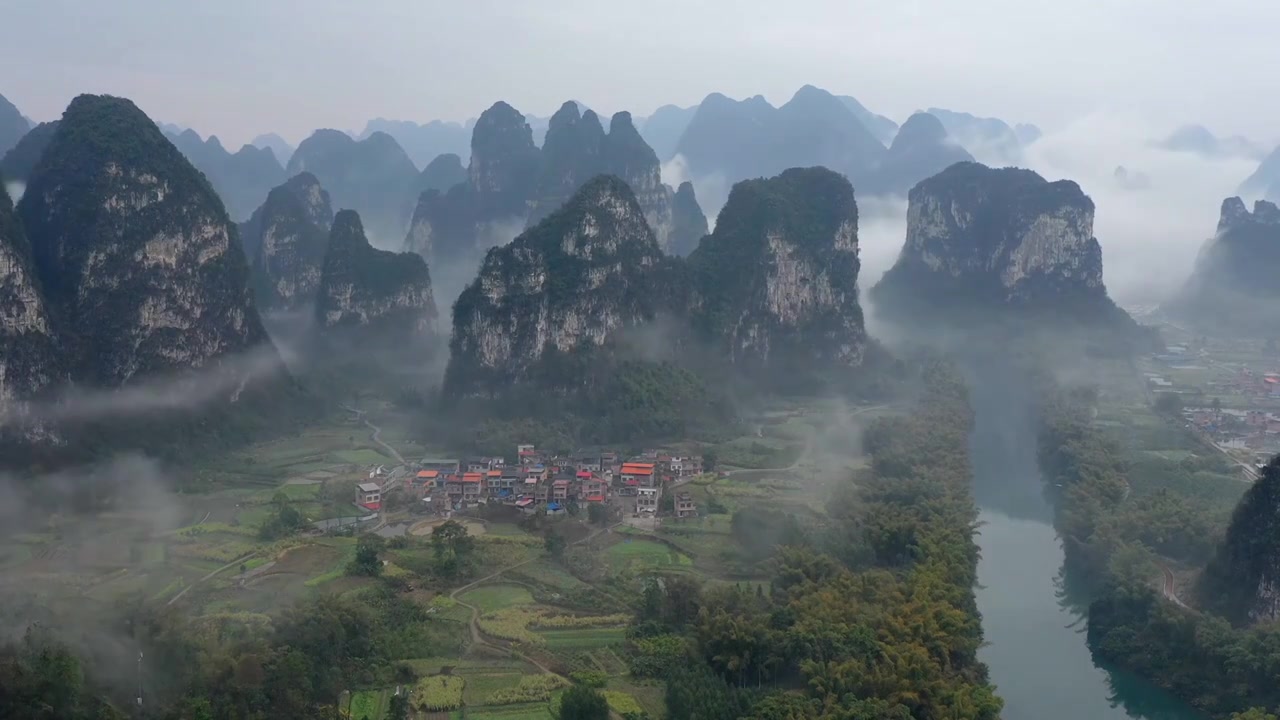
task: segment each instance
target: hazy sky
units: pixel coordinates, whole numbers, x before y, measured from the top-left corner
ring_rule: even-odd
[[[1097,111],[1131,113],[1172,125],[1198,120],[1220,133],[1239,132],[1270,142],[1277,140],[1280,4],[1263,0],[1114,0],[1084,3],[1055,0],[644,0],[624,2],[609,0],[249,0],[4,0],[0,28],[0,91],[35,120],[53,119],[75,93],[104,92],[131,97],[154,118],[217,134],[232,148],[264,131],[277,131],[295,143],[316,127],[361,128],[369,117],[465,119],[503,98],[525,112],[548,114],[569,97],[605,111],[627,109],[642,115],[664,103],[693,104],[713,90],[737,97],[761,94],[778,104],[806,82],[857,97],[870,108],[900,120],[916,108],[934,105],[1055,127]]]

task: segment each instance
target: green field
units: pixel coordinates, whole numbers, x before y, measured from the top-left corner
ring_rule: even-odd
[[[547,630],[537,631],[545,639],[547,648],[554,650],[570,650],[591,649],[618,644],[622,643],[625,638],[625,628],[582,628]]]
[[[517,672],[513,673],[483,673],[465,672],[466,684],[464,688],[463,699],[469,708],[486,704],[490,696],[497,691],[517,686],[523,674]]]
[[[513,705],[467,708],[467,720],[553,720],[548,704],[543,702]]]
[[[640,569],[673,566],[692,566],[692,560],[687,556],[671,549],[661,543],[645,540],[629,539],[614,545],[608,549],[607,556],[611,566],[617,569]]]
[[[533,604],[534,600],[529,590],[522,586],[497,584],[481,586],[468,591],[459,595],[458,599],[467,604],[476,607],[483,613],[490,612],[518,605]]]
[[[389,702],[390,690],[369,690],[353,692],[351,696],[349,716],[352,720],[361,720],[366,717],[370,720],[381,720],[387,712]]]

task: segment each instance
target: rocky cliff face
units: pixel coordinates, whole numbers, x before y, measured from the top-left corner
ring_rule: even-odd
[[[57,129],[58,120],[39,124],[24,136],[0,161],[0,173],[9,181],[15,181],[25,184]]]
[[[1094,204],[1073,181],[1048,182],[1032,171],[1009,168],[996,170],[974,163],[960,163],[916,185],[910,192],[906,241],[897,261],[872,292],[882,310],[892,313],[974,311],[1007,308],[1031,309],[1087,320],[1112,319],[1119,311],[1107,296],[1103,283],[1101,247],[1093,235]]]
[[[1206,566],[1198,587],[1203,606],[1223,615],[1236,624],[1280,621],[1280,458],[1274,458],[1263,470],[1260,479],[1249,488],[1236,508],[1223,542],[1212,561]]]
[[[653,317],[657,302],[654,280],[663,256],[632,190],[617,177],[601,176],[587,183],[561,208],[505,246],[488,251],[477,279],[462,292],[454,309],[451,354],[445,381],[445,391],[455,396],[489,393],[530,380],[534,375],[555,376],[557,362],[573,353],[604,345],[621,331]]]
[[[30,125],[27,120],[12,103],[0,94],[0,156],[2,156],[17,144],[22,137],[30,130]]]
[[[326,253],[333,212],[329,196],[312,173],[301,173],[270,192],[265,202],[241,228],[241,237],[250,260],[256,301],[262,310],[292,310],[306,305],[313,301],[319,286],[321,269]]]
[[[957,162],[973,162],[973,157],[950,136],[941,122],[931,114],[915,113],[902,125],[874,175],[868,180],[867,187],[874,194],[905,195],[917,183],[938,173]]]
[[[405,249],[422,254],[436,268],[474,268],[485,249],[508,242],[521,227],[532,227],[558,209],[586,183],[599,175],[614,175],[629,184],[659,242],[665,248],[676,231],[673,207],[675,193],[661,182],[659,160],[638,133],[628,113],[614,114],[607,134],[593,111],[582,112],[580,104],[567,101],[548,122],[545,144],[540,152],[532,143],[532,133],[524,117],[504,102],[495,104],[477,121],[467,182],[444,191],[427,191],[420,196],[405,242]],[[682,223],[697,225],[696,199],[690,194],[684,199]]]
[[[681,184],[672,201],[672,228],[669,239],[668,249],[671,254],[678,256],[686,256],[696,248],[699,242],[708,232],[708,222],[698,203],[692,183],[686,181]]]
[[[63,360],[36,273],[28,240],[7,193],[0,191],[0,429],[9,424],[8,419],[22,415],[26,402],[57,380]]]
[[[1280,268],[1280,208],[1269,201],[1256,201],[1252,214],[1239,197],[1224,199],[1215,237],[1206,244],[1186,285],[1165,309],[1206,332],[1238,332],[1250,334],[1270,334],[1280,327],[1280,286],[1276,281]]]
[[[533,141],[532,132],[523,115],[506,103],[499,101],[482,113],[474,128],[471,143],[471,158],[468,174],[469,184],[476,197],[475,202],[481,221],[508,218],[524,218],[539,172],[540,151]]]
[[[717,93],[704,99],[680,140],[677,149],[693,178],[717,177],[725,187],[744,179],[774,176],[789,168],[823,166],[844,174],[859,186],[876,169],[885,153],[885,148],[841,99],[821,89],[805,85],[784,105],[776,109],[760,96],[737,102]],[[720,207],[726,196],[711,197],[700,198],[707,207]]]
[[[1263,159],[1253,174],[1242,183],[1239,192],[1245,196],[1265,198],[1276,203],[1280,203],[1280,147],[1278,147]]]
[[[232,219],[238,221],[246,219],[261,202],[271,188],[284,181],[286,176],[283,167],[271,150],[247,144],[233,154],[224,149],[216,135],[204,140],[191,129],[168,137],[194,166],[203,173],[219,195]]]
[[[857,293],[858,258],[857,211],[851,184],[842,176],[824,168],[796,168],[769,179],[745,181],[734,187],[713,231],[688,258],[696,293],[692,321],[696,332],[724,348],[733,363],[754,367],[783,367],[791,362],[852,366],[861,364],[866,338]]]
[[[417,254],[388,252],[373,248],[366,238],[359,215],[353,211],[344,210],[335,215],[321,272],[315,315],[322,328],[345,328],[405,339],[429,335],[434,332],[437,311],[432,295],[431,280],[426,263]]]
[[[540,175],[531,201],[527,223],[531,226],[562,206],[579,187],[598,175],[614,175],[630,186],[662,248],[668,249],[674,228],[673,208],[674,192],[661,182],[661,168],[657,156],[636,130],[629,113],[619,112],[611,118],[609,133],[605,133],[595,113],[589,110],[580,116],[577,103],[567,101],[551,119],[542,152]],[[684,212],[692,213],[686,196]]]
[[[54,317],[60,317],[69,346],[66,355],[72,377],[85,384],[117,386],[136,376],[205,366],[221,357],[268,342],[250,293],[248,266],[222,204],[210,184],[130,101],[118,98],[86,95],[72,100],[30,180],[18,209],[34,248],[35,263]]]
[[[375,132],[359,141],[338,130],[319,129],[300,144],[288,163],[288,176],[310,171],[330,194],[334,207],[355,209],[364,220],[367,231],[376,244],[384,247],[398,244],[405,235],[418,193],[419,172],[408,156],[392,137],[382,132]]]

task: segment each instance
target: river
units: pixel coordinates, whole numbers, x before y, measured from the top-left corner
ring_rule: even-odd
[[[1008,389],[1009,376],[997,377],[984,373],[986,382],[974,382],[971,398],[977,419],[971,443],[975,480],[975,496],[981,511],[978,541],[982,554],[978,571],[977,605],[982,614],[986,646],[978,653],[1005,704],[1003,720],[1104,720],[1134,718],[1153,720],[1204,720],[1204,716],[1162,690],[1134,676],[1102,665],[1092,656],[1085,639],[1084,599],[1072,596],[1061,575],[1064,551],[1052,525],[1052,511],[1043,495],[1035,454],[1034,422],[1029,404]]]

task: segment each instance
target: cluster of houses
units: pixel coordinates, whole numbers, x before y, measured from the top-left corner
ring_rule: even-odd
[[[1207,407],[1191,407],[1183,409],[1183,415],[1189,426],[1201,433],[1225,449],[1254,451],[1266,455],[1280,453],[1280,413],[1261,409],[1244,410]]]
[[[443,513],[489,503],[509,504],[529,514],[543,509],[549,514],[564,513],[570,504],[608,503],[613,498],[633,498],[636,514],[658,514],[663,494],[684,479],[702,472],[701,457],[680,456],[658,451],[646,451],[637,457],[625,458],[615,452],[578,453],[572,456],[547,455],[531,445],[518,445],[513,464],[500,457],[476,457],[463,459],[425,458],[410,468],[398,468],[390,474],[377,467],[366,481],[357,485],[356,503],[369,510],[380,510],[384,495],[394,487],[402,488],[427,510]],[[676,492],[673,504],[675,517],[697,516],[696,503],[687,492]]]

